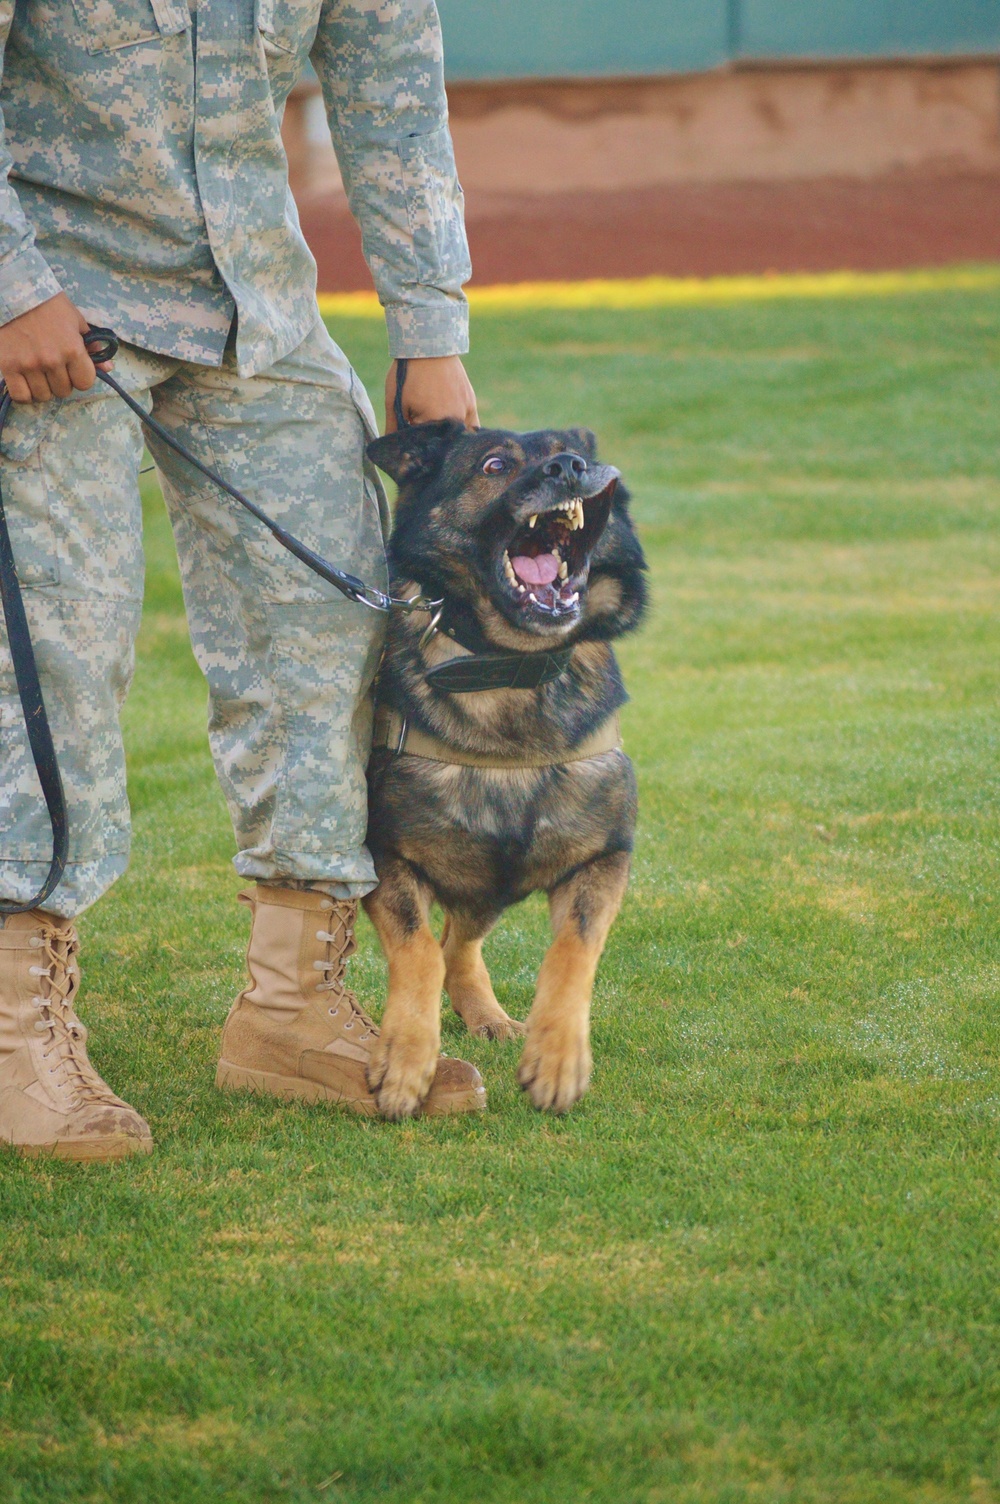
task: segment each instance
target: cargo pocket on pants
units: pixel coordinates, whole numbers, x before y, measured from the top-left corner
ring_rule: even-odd
[[[18,403],[13,405],[0,439],[0,477],[19,582],[25,587],[57,585],[60,577],[55,533],[52,526],[45,479],[38,450],[60,411],[64,399],[54,399],[44,403]]]

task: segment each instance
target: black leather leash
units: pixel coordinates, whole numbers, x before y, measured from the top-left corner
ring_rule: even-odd
[[[407,611],[435,609],[442,603],[419,596],[410,600],[392,597],[332,565],[277,523],[242,492],[197,458],[167,429],[147,413],[137,401],[107,372],[97,370],[97,376],[117,394],[138,417],[145,428],[155,435],[188,463],[240,504],[268,529],[282,546],[352,601],[383,613],[395,608]],[[119,347],[117,336],[109,329],[91,328],[84,339],[94,364],[113,359]],[[397,409],[401,406],[401,387],[405,377],[405,362],[400,362],[404,367],[402,376],[397,378],[395,402]]]
[[[68,855],[68,819],[65,794],[43,696],[0,488],[0,590],[12,662],[30,748],[52,828],[52,857],[44,883],[29,900],[19,903],[0,899],[0,915],[19,913],[41,906],[63,877]],[[351,600],[376,611],[437,611],[443,603],[419,595],[406,600],[388,595],[329,563],[277,523],[243,493],[195,457],[170,431],[153,418],[108,372],[97,369],[97,377],[124,401],[149,431],[259,520],[284,548]],[[83,338],[94,365],[113,359],[119,348],[118,337],[108,328],[91,327]],[[402,390],[406,375],[406,361],[398,361],[394,408],[399,426],[405,426],[402,410]],[[4,383],[0,381],[0,436],[14,404]]]
[[[52,833],[52,856],[46,879],[36,895],[23,905],[0,899],[0,914],[23,912],[39,905],[49,896],[62,878],[68,856],[68,819],[64,790],[41,688],[36,661],[23,603],[2,496],[0,491],[0,589],[10,651],[30,748],[49,816]],[[0,398],[0,435],[13,404],[4,384]]]

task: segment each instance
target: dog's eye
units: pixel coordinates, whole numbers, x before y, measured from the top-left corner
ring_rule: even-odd
[[[507,467],[507,462],[502,456],[492,455],[485,460],[482,467],[483,473],[488,474],[498,474],[503,472]]]

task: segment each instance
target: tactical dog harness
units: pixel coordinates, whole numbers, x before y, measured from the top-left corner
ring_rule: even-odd
[[[452,657],[422,672],[425,683],[444,693],[473,693],[509,689],[534,689],[553,681],[566,671],[573,653],[573,647],[527,653],[489,651],[481,630],[469,614],[445,601],[432,615],[418,645],[425,648],[437,634],[445,635],[465,650],[465,655]],[[410,724],[408,716],[386,705],[376,705],[373,748],[387,748],[396,755],[404,754],[451,765],[511,769],[555,766],[583,760],[622,747],[617,712],[575,746],[550,753],[528,754],[521,751],[511,758],[456,747]]]

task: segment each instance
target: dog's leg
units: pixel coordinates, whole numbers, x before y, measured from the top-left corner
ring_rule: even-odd
[[[525,1026],[507,1015],[496,999],[482,953],[483,941],[493,924],[480,922],[465,914],[448,914],[441,940],[446,968],[445,987],[455,1011],[462,1019],[471,1033],[495,1040],[508,1040],[525,1033]]]
[[[527,1021],[527,1036],[518,1071],[518,1081],[536,1107],[565,1113],[587,1090],[592,1062],[589,1040],[590,1003],[595,972],[607,935],[620,906],[627,883],[630,861],[628,853],[620,852],[590,862],[549,894],[550,912],[555,937],[540,970],[534,1003]]]
[[[427,922],[431,896],[404,861],[394,861],[381,873],[379,886],[362,901],[377,932],[389,967],[388,994],[379,1037],[368,1072],[368,1080],[382,1115],[394,1122],[417,1114],[430,1088],[436,1069],[440,1046],[440,1009],[445,970],[443,953]]]

